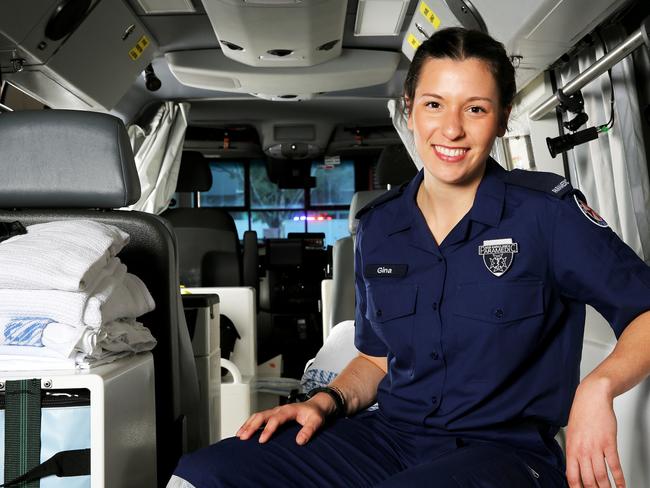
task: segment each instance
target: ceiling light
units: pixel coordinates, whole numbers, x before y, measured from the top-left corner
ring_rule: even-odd
[[[191,0],[136,0],[146,14],[157,14],[180,13],[194,13],[196,10]]]
[[[401,29],[408,7],[410,0],[359,0],[354,32],[354,36],[395,36],[400,34]]]

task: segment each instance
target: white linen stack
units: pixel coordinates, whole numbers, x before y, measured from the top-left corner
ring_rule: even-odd
[[[63,369],[85,369],[93,365],[104,364],[133,353],[151,350],[157,343],[148,329],[134,319],[154,309],[155,304],[144,283],[137,277],[127,272],[126,267],[116,256],[128,242],[130,236],[116,227],[88,220],[67,220],[28,226],[26,234],[16,236],[0,243],[0,370]]]

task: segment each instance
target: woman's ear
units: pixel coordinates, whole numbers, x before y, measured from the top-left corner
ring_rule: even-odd
[[[411,131],[413,131],[412,116],[412,104],[411,100],[407,97],[405,96],[403,100],[403,112],[405,117],[407,121],[407,128]]]
[[[512,108],[511,104],[503,110],[502,117],[500,125],[498,134],[496,135],[499,137],[503,137],[508,128],[508,123]]]

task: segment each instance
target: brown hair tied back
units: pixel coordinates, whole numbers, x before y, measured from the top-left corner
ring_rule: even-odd
[[[420,74],[423,65],[426,60],[432,58],[438,59],[447,58],[459,61],[470,58],[474,58],[485,62],[495,79],[499,92],[499,103],[502,111],[511,105],[516,93],[515,70],[502,44],[483,32],[457,27],[440,29],[420,45],[415,54],[406,77],[404,85],[404,107],[408,110],[414,97]]]

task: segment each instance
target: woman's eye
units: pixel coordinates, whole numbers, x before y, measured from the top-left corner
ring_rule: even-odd
[[[440,108],[440,104],[438,102],[434,101],[428,101],[430,102],[426,102],[425,106],[428,108],[436,109]]]
[[[477,106],[472,106],[469,108],[469,112],[478,114],[479,113],[486,113],[486,111],[483,107]]]

